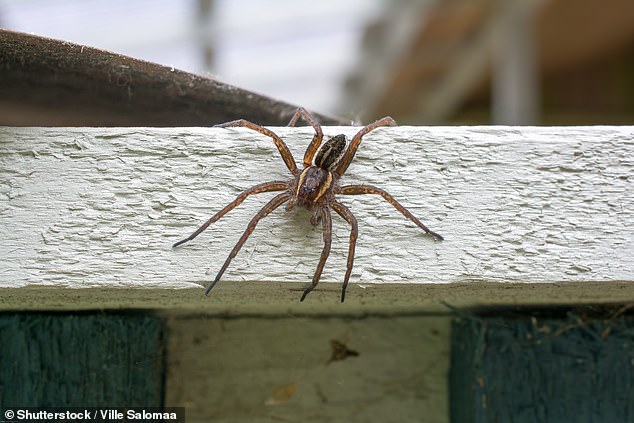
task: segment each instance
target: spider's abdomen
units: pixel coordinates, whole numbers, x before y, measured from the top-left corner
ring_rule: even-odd
[[[333,182],[333,176],[331,172],[316,166],[309,166],[303,170],[299,177],[295,191],[295,199],[298,205],[310,209],[321,199],[322,199],[332,186]]]
[[[341,134],[331,138],[323,144],[316,154],[314,161],[314,165],[325,170],[333,170],[344,153],[347,141],[345,135]]]

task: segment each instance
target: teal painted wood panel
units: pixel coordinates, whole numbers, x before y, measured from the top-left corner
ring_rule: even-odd
[[[521,317],[460,318],[454,321],[452,327],[452,350],[450,380],[451,421],[455,423],[523,422],[617,422],[634,421],[634,318],[625,316],[592,318],[571,314],[561,318],[543,317],[534,314]]]
[[[163,401],[164,367],[164,327],[161,319],[149,316],[94,313],[78,314],[30,313],[0,314],[0,408],[23,406],[161,406]]]

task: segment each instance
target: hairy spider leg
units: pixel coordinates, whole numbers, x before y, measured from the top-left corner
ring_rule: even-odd
[[[327,259],[330,253],[332,237],[332,221],[330,211],[326,206],[321,209],[321,219],[323,227],[323,237],[324,245],[317,268],[314,275],[311,286],[305,289],[300,299],[300,302],[304,300],[308,293],[309,293],[317,286]]]
[[[364,127],[353,137],[347,150],[344,154],[334,172],[339,177],[343,175],[349,166],[356,153],[357,150],[361,142],[363,136],[380,127],[389,126],[397,126],[397,124],[392,117],[386,116]]]
[[[290,172],[296,176],[299,172],[294,158],[288,147],[280,137],[270,130],[268,129],[243,119],[233,121],[215,125],[217,127],[245,127],[260,133],[273,139],[274,142],[279,151],[282,158]]]
[[[220,279],[232,260],[238,253],[261,219],[265,217],[286,201],[287,201],[290,195],[287,191],[276,196],[271,200],[252,218],[243,234],[234,247],[227,258],[214,280],[208,284],[205,290],[205,295],[208,295],[211,290]]]
[[[323,132],[319,123],[314,119],[312,115],[303,108],[299,107],[294,114],[287,126],[292,127],[294,126],[300,117],[302,118],[313,127],[315,134],[311,142],[307,148],[303,159],[304,167],[309,167],[312,163],[313,157],[321,144],[323,139]]]
[[[332,208],[344,219],[350,224],[351,228],[349,243],[349,248],[347,264],[347,268],[342,288],[341,297],[341,302],[344,303],[346,290],[352,271],[354,260],[356,241],[358,234],[358,224],[356,218],[346,206],[336,201],[332,203]]]
[[[209,227],[213,223],[217,221],[230,211],[241,204],[250,195],[274,191],[280,191],[287,190],[289,187],[288,183],[284,182],[273,181],[256,185],[246,190],[237,196],[234,200],[213,216],[199,228],[188,237],[173,244],[173,248],[178,246],[193,239]]]
[[[379,188],[369,185],[348,185],[340,188],[340,193],[346,195],[351,195],[374,194],[379,195],[392,205],[406,217],[413,222],[436,240],[443,240],[444,238],[439,234],[432,231],[421,222],[417,218],[385,191]]]

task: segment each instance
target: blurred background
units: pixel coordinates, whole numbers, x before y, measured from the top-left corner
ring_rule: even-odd
[[[0,0],[0,27],[104,49],[216,79],[260,94],[348,120],[366,122],[389,114],[404,124],[634,124],[634,0],[324,0],[316,2],[237,0],[138,1],[55,0]]]

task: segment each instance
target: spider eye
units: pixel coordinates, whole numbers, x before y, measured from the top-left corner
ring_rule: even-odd
[[[345,135],[341,134],[331,138],[323,144],[316,154],[314,162],[315,166],[325,170],[332,170],[336,165],[343,154],[346,147],[347,139]]]

